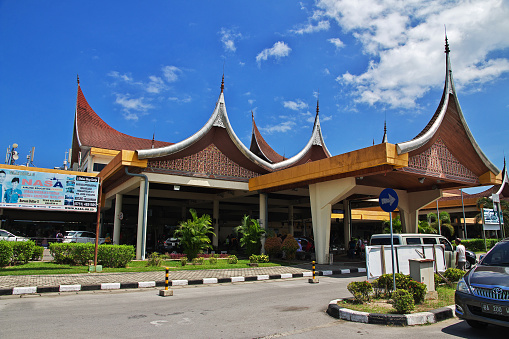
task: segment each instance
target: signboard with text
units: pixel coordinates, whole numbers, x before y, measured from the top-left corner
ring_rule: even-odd
[[[39,210],[51,210],[97,212],[97,206],[99,182],[99,178],[95,177],[75,175],[3,168],[0,165],[0,208],[32,209]]]
[[[500,224],[503,223],[503,217],[502,213],[498,213],[493,209],[483,208],[482,210],[483,224],[483,229],[486,230],[492,230],[496,231],[500,230]],[[501,219],[499,220],[499,215]]]

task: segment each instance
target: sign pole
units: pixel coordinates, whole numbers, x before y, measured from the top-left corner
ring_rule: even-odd
[[[394,247],[393,230],[392,213],[393,212],[389,212],[390,216],[390,227],[391,247],[391,255],[392,259],[393,285],[393,290],[396,291],[395,269]]]

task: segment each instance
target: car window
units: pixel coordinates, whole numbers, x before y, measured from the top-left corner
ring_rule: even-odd
[[[406,238],[406,244],[408,245],[421,244],[421,239],[419,238]]]
[[[492,248],[485,256],[482,261],[482,265],[498,265],[509,266],[509,242],[502,242],[504,243],[499,243]]]
[[[9,237],[9,233],[5,231],[0,230],[0,236],[5,237]]]
[[[448,240],[444,238],[441,238],[439,239],[440,243],[441,244],[445,246],[445,251],[453,251],[452,246]]]
[[[95,234],[94,234],[90,232],[83,232],[82,237],[95,238]]]
[[[436,238],[424,238],[422,239],[424,244],[436,244]]]
[[[390,237],[384,237],[382,238],[372,238],[371,241],[371,245],[389,245],[391,244]],[[394,239],[393,241],[394,245],[399,245],[399,238],[395,237],[392,238]]]

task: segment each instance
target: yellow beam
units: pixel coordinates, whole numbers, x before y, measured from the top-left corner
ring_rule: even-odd
[[[98,173],[93,173],[83,172],[73,171],[54,169],[41,168],[33,167],[29,167],[14,165],[7,165],[1,164],[0,167],[3,168],[22,171],[30,171],[37,172],[52,173],[70,175],[76,175],[85,176],[96,177]]]
[[[408,154],[398,155],[396,145],[387,143],[383,143],[362,149],[353,151],[332,157],[304,164],[268,174],[253,178],[249,180],[249,191],[261,190],[307,182],[324,180],[328,177],[332,177],[340,175],[348,176],[348,173],[354,173],[360,171],[367,171],[366,174],[369,174],[369,169],[373,169],[380,166],[387,165],[397,168],[408,167]]]
[[[100,148],[92,147],[90,150],[90,154],[93,155],[99,155],[115,157],[117,154],[121,152],[121,151],[116,150],[112,150]]]
[[[133,167],[146,168],[148,164],[148,160],[145,159],[139,160],[135,151],[122,150],[104,167],[99,174],[103,181],[106,180],[126,166]]]

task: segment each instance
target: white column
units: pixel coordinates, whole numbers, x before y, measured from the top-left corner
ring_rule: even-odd
[[[421,208],[438,199],[442,196],[442,190],[432,190],[430,191],[412,192],[410,193],[397,191],[399,200],[398,207],[400,212],[400,216],[402,224],[402,233],[418,233],[418,213]]]
[[[215,236],[213,238],[212,242],[213,246],[217,247],[218,245],[219,231],[219,220],[218,222],[219,216],[219,199],[218,201],[217,199],[213,201],[213,224]]]
[[[260,193],[259,196],[259,212],[260,226],[267,231],[268,227],[268,197],[266,193]],[[265,235],[261,240],[262,247],[261,251],[264,255],[265,251],[264,247],[265,241]]]
[[[309,185],[310,199],[311,207],[316,259],[317,263],[322,264],[327,264],[326,257],[329,251],[331,219],[331,206],[337,202],[342,200],[349,196],[351,191],[355,188],[355,178],[346,178]]]
[[[346,250],[348,250],[348,243],[350,240],[352,235],[351,218],[351,213],[350,204],[349,200],[344,200],[343,203],[344,215],[343,213],[344,219],[343,218],[344,230],[344,245]]]
[[[120,244],[120,235],[121,223],[120,214],[122,211],[122,207],[123,195],[121,194],[116,194],[115,197],[115,202],[114,221],[113,240],[113,244],[117,245]]]
[[[141,180],[140,183],[139,198],[138,221],[137,238],[136,255],[136,259],[140,260],[145,258],[145,253],[142,253],[142,248],[146,249],[146,237],[147,219],[147,215],[148,203],[146,206],[144,197],[145,193],[145,180]]]

